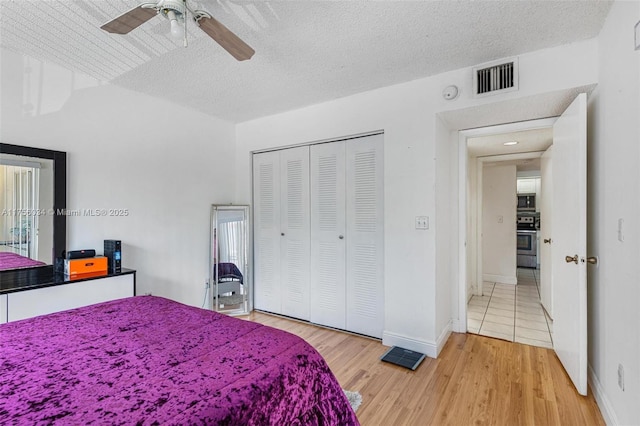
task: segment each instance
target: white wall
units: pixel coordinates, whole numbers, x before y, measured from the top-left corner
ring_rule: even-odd
[[[640,192],[640,51],[634,51],[634,27],[640,19],[640,2],[615,2],[599,37],[599,84],[590,101],[588,167],[588,210],[589,226],[588,245],[589,255],[599,255],[600,263],[597,268],[589,267],[588,283],[589,295],[589,362],[595,376],[592,385],[596,392],[601,410],[611,424],[631,425],[640,422],[640,291],[638,266],[640,258],[640,234],[638,217]],[[617,373],[619,363],[624,366],[625,390],[618,388]],[[618,239],[618,219],[623,219],[623,242]]]
[[[438,313],[449,308],[456,310],[453,320],[458,320],[457,261],[458,244],[452,244],[449,253],[436,255],[436,233],[453,228],[449,242],[455,242],[458,216],[457,145],[450,143],[450,126],[436,117],[440,112],[460,110],[466,116],[466,109],[589,84],[596,82],[595,58],[596,40],[531,53],[520,57],[520,91],[478,99],[471,97],[471,69],[465,69],[376,90],[289,112],[237,124],[237,202],[250,203],[250,151],[334,138],[382,129],[385,133],[385,343],[392,343],[435,355],[438,348],[437,342],[449,325]],[[441,92],[449,84],[459,85],[462,94],[454,101],[444,101]],[[427,232],[415,230],[415,216],[429,216],[431,228]],[[441,305],[438,296],[450,293],[452,303]],[[451,166],[448,179],[436,169]],[[438,157],[452,160],[444,166],[437,164]],[[496,117],[494,123],[510,121],[508,117]],[[448,203],[449,207],[436,206],[436,199]],[[447,157],[440,148],[449,146],[450,151]]]
[[[137,289],[139,294],[149,292],[193,305],[202,305],[208,273],[210,204],[234,202],[234,125],[173,104],[96,81],[50,64],[42,63],[2,49],[2,86],[0,139],[6,143],[67,151],[67,209],[129,209],[127,217],[68,217],[67,249],[94,248],[102,254],[104,239],[121,239],[123,243],[123,266],[137,270]],[[38,70],[38,85],[31,82],[31,70]]]
[[[482,179],[482,260],[483,280],[491,282],[497,282],[516,285],[517,281],[516,274],[516,165],[484,164]]]

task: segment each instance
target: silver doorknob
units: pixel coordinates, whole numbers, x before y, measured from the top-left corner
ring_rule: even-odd
[[[344,239],[344,236],[343,235],[339,235],[339,239]]]
[[[572,257],[573,256],[567,256],[565,257],[565,261],[568,263],[575,262],[573,263],[578,264],[578,256],[576,253],[576,255]]]
[[[543,242],[543,243],[550,244],[551,244],[551,240],[549,237],[548,239],[544,239]]]

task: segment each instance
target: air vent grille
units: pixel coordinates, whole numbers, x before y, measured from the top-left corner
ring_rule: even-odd
[[[497,63],[484,64],[473,69],[474,75],[474,88],[476,96],[482,96],[499,92],[501,93],[518,89],[518,65],[516,59]]]

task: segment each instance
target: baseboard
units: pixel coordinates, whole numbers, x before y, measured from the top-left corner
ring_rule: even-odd
[[[455,320],[451,320],[451,331],[453,332],[462,333],[466,333],[467,331],[467,325],[458,319],[453,319]]]
[[[428,342],[412,338],[398,334],[384,331],[382,343],[386,346],[397,346],[422,353],[423,353],[432,358],[436,358],[437,354],[436,346],[434,342]]]
[[[608,426],[615,426],[619,425],[615,412],[598,378],[590,365],[588,367],[588,381],[598,406],[605,422]]]
[[[487,282],[494,282],[498,283],[516,285],[517,283],[517,277],[515,276],[508,276],[488,274],[483,274],[483,280]]]
[[[397,346],[425,354],[431,358],[437,358],[445,344],[451,332],[451,320],[446,326],[436,342],[419,340],[398,334],[389,332],[383,332],[383,345],[388,346]]]
[[[451,334],[453,325],[451,319],[444,328],[441,333],[437,340],[436,350],[437,348],[436,357],[437,357],[444,347],[448,339]]]

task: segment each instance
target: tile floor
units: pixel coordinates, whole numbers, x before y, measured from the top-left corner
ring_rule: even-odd
[[[540,303],[538,280],[539,274],[538,270],[526,268],[517,269],[518,285],[513,285],[485,282],[483,290],[484,296],[472,296],[469,302],[467,311],[468,321],[468,332],[515,342],[541,347],[552,348],[552,321],[547,318]]]

